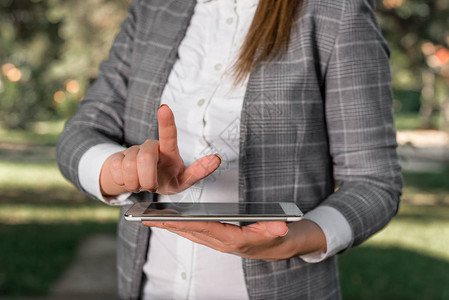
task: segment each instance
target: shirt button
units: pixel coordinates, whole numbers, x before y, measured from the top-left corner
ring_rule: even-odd
[[[226,21],[227,24],[232,24],[234,20],[232,17],[229,17]]]
[[[181,273],[181,278],[184,280],[188,279],[187,278],[187,274],[184,272]]]
[[[197,104],[200,108],[205,102],[205,99],[201,98],[203,99],[200,99],[197,103]]]
[[[214,68],[216,71],[220,71],[222,68],[223,67],[222,64],[216,64],[214,67]]]

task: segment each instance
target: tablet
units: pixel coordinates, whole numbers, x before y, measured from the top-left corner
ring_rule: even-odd
[[[246,222],[269,221],[298,221],[302,219],[303,214],[295,203],[285,202],[238,202],[234,203],[222,202],[210,202],[190,203],[184,202],[180,203],[166,202],[137,202],[124,215],[125,219],[131,221],[229,221]]]

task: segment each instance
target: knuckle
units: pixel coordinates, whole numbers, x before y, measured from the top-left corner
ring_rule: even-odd
[[[143,153],[139,153],[139,154],[137,158],[137,162],[143,164],[147,164],[151,162],[152,160],[152,155],[149,153],[145,152]]]
[[[122,165],[122,160],[118,159],[116,159],[112,161],[111,164],[112,169],[117,170],[121,169]]]
[[[131,171],[135,170],[136,166],[136,163],[134,159],[130,159],[123,162],[123,169],[126,171]]]
[[[124,184],[123,180],[121,176],[115,175],[117,176],[113,176],[112,179],[114,183],[120,186],[123,186]]]
[[[140,187],[136,184],[132,183],[128,183],[125,185],[125,189],[131,192],[137,191],[139,188]]]
[[[151,139],[147,139],[144,143],[146,145],[152,145],[157,144],[157,141]]]
[[[158,187],[156,183],[151,183],[153,184],[141,184],[142,189],[152,191],[152,190],[156,190]]]

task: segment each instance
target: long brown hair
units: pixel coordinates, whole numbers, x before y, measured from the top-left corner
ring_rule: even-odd
[[[296,14],[302,0],[260,0],[253,20],[241,49],[239,56],[234,66],[234,74],[236,83],[243,81],[253,68],[266,59],[271,60],[281,53],[287,46],[289,39],[292,25],[295,19]]]

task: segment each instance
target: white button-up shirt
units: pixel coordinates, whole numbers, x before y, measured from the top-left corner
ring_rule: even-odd
[[[180,153],[186,165],[190,165],[197,159],[205,155],[219,153],[223,159],[221,166],[211,175],[185,191],[176,195],[160,195],[158,201],[189,202],[217,201],[226,202],[238,202],[238,188],[239,120],[246,87],[246,83],[233,88],[232,67],[242,42],[248,30],[257,6],[257,1],[251,0],[238,1],[218,0],[216,1],[198,1],[190,25],[178,50],[179,57],[172,70],[162,96],[161,104],[166,104],[173,110],[178,130],[178,141]],[[144,298],[152,299],[248,299],[243,272],[241,258],[234,255],[222,253],[180,237],[166,230],[153,228],[150,240],[151,245],[144,271],[148,279],[144,289]]]
[[[178,50],[179,57],[172,70],[162,95],[161,104],[168,104],[174,113],[178,131],[178,142],[180,153],[186,165],[205,155],[217,153],[224,159],[218,170],[205,179],[179,194],[167,196],[159,195],[159,201],[184,202],[182,201],[238,202],[238,171],[240,115],[247,82],[235,87],[231,70],[252,20],[259,0],[198,0],[190,25]],[[147,279],[144,288],[144,299],[248,299],[241,260],[238,256],[222,253],[190,241],[165,230],[153,228],[150,240],[151,245],[143,271]],[[347,247],[351,241],[352,235],[348,222],[337,210],[329,207],[319,207],[306,214],[306,218],[318,224],[325,234],[327,242],[327,252],[308,255],[301,257],[308,262],[317,262]],[[109,204],[118,205],[129,203],[129,194],[122,195],[114,199],[104,199],[100,193],[99,178],[102,165],[109,155],[124,149],[120,146],[109,144],[102,144],[89,149],[82,158],[79,165],[80,182],[84,189]]]

